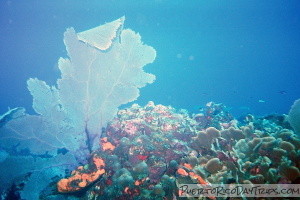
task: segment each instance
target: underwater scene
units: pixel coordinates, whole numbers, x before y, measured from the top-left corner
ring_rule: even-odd
[[[162,0],[92,0],[88,1],[70,0],[55,0],[51,1],[29,0],[24,1],[4,0],[0,2],[0,96],[0,200],[157,200],[200,199],[300,199],[300,1],[258,0],[247,1],[191,0],[180,1]]]

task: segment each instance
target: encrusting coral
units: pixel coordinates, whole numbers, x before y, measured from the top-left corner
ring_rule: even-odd
[[[105,173],[105,164],[103,159],[96,154],[92,154],[91,156],[93,161],[93,165],[80,166],[75,170],[71,172],[71,177],[62,179],[57,183],[57,187],[58,191],[63,193],[74,192],[82,189],[89,185],[99,178],[101,175]]]

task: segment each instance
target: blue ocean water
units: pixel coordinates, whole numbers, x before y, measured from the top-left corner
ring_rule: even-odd
[[[261,115],[273,113],[287,114],[294,100],[299,99],[300,89],[299,73],[300,53],[300,2],[296,0],[284,2],[277,0],[261,1],[257,0],[251,1],[200,1],[194,0],[182,1],[160,0],[149,1],[143,0],[138,2],[133,0],[115,1],[70,1],[66,0],[42,1],[28,0],[30,1],[0,1],[0,46],[1,50],[0,59],[0,90],[1,102],[0,113],[4,113],[10,108],[21,106],[25,107],[29,113],[33,113],[32,106],[32,98],[26,87],[26,80],[30,77],[36,77],[53,85],[60,75],[57,65],[58,57],[67,57],[65,47],[63,43],[63,34],[67,27],[74,27],[77,32],[83,31],[118,18],[122,16],[126,17],[125,28],[129,27],[141,34],[144,43],[154,47],[157,51],[157,57],[154,63],[146,67],[146,71],[154,74],[158,77],[154,83],[142,89],[137,103],[144,105],[150,100],[158,104],[171,105],[177,108],[184,108],[194,112],[208,102],[212,101],[225,104],[235,116],[250,113]]]

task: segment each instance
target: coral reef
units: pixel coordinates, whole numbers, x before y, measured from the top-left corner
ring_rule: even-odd
[[[150,101],[145,107],[135,104],[130,108],[120,110],[115,118],[110,122],[100,140],[101,145],[100,149],[94,152],[90,157],[88,167],[81,167],[57,184],[58,191],[66,193],[74,197],[74,191],[81,191],[79,197],[86,200],[93,199],[179,199],[177,184],[191,184],[195,183],[204,185],[211,184],[241,183],[254,184],[291,183],[298,183],[300,175],[299,166],[300,153],[299,148],[299,138],[290,130],[280,126],[270,119],[257,119],[253,116],[248,120],[249,116],[240,122],[234,121],[231,116],[227,118],[218,116],[221,112],[216,112],[215,115],[208,112],[189,116],[186,111],[182,110],[177,111],[170,106],[156,105]],[[207,124],[199,123],[199,116],[208,117],[215,127],[206,127]],[[100,174],[95,180],[83,174],[91,174],[100,169],[106,173]],[[98,168],[95,162],[95,155],[102,159]],[[62,191],[60,183],[66,183],[67,187]],[[225,123],[230,124],[225,128],[221,125]],[[223,120],[217,123],[219,119]],[[209,105],[217,105],[213,103]]]

